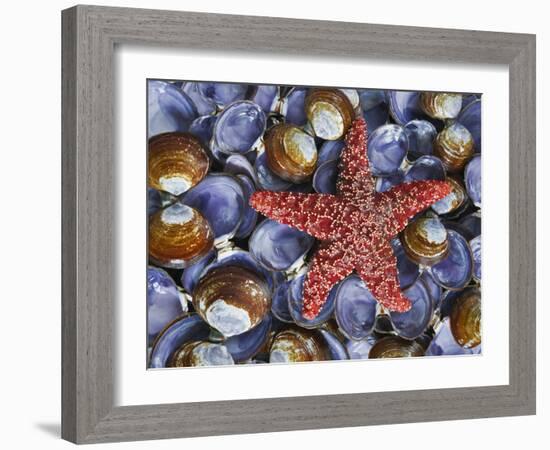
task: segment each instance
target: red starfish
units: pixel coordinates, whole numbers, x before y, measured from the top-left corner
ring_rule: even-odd
[[[251,196],[250,205],[258,211],[274,220],[306,232],[322,242],[313,257],[304,286],[302,315],[309,320],[318,315],[332,286],[350,274],[354,269],[377,300],[389,310],[403,312],[410,309],[412,303],[401,293],[395,257],[390,241],[404,228],[412,217],[450,193],[450,186],[444,181],[427,180],[400,184],[383,193],[376,192],[367,157],[367,147],[366,124],[363,118],[357,118],[346,135],[346,144],[342,152],[337,183],[337,195],[260,191]]]

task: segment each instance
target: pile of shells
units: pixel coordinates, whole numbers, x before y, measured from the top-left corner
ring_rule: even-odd
[[[149,80],[148,85],[148,220],[147,323],[149,368],[264,363],[280,363],[355,359],[472,354],[481,353],[481,95],[470,94],[350,89]],[[392,243],[397,260],[401,288],[413,307],[405,313],[389,312],[382,307],[355,273],[334,286],[319,315],[311,321],[302,316],[303,286],[316,239],[304,233],[263,217],[249,206],[248,199],[257,190],[335,193],[344,135],[356,117],[364,116],[368,129],[368,156],[379,193],[399,183],[428,179],[447,180],[453,192],[413,219]]]

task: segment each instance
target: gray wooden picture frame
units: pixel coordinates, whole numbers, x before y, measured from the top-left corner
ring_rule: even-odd
[[[62,437],[76,443],[87,443],[263,432],[535,414],[535,152],[535,35],[381,25],[87,6],[76,6],[62,12],[62,207]],[[326,57],[380,58],[507,65],[509,69],[510,178],[509,385],[497,386],[249,400],[114,407],[113,399],[113,320],[115,296],[114,224],[115,190],[113,165],[116,159],[113,135],[114,121],[113,53],[117,44],[143,44],[172,47],[272,53],[318,55]]]

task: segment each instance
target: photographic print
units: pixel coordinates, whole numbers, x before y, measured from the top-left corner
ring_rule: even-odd
[[[476,355],[481,353],[481,94],[467,93],[275,85],[148,79],[147,84],[147,225],[148,229],[147,306],[147,365],[149,369],[216,365],[294,363],[359,359]]]

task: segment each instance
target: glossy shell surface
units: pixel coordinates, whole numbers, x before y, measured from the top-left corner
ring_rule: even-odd
[[[205,341],[187,342],[175,352],[170,361],[170,367],[207,366],[233,365],[234,361],[226,346],[222,344]]]
[[[464,348],[474,348],[481,344],[481,295],[479,289],[469,289],[460,295],[454,302],[451,310],[450,319],[451,331],[457,343]]]
[[[209,168],[209,159],[205,150],[199,139],[189,133],[166,133],[150,138],[148,152],[148,183],[150,187],[178,196],[197,184],[206,176]]]
[[[401,240],[403,248],[410,259],[418,264],[432,265],[441,260],[447,255],[449,247],[447,236],[447,232],[444,226],[437,218],[423,217],[409,223],[401,235]]]
[[[457,117],[461,110],[462,104],[462,97],[460,94],[442,93],[425,92],[421,94],[420,103],[423,110],[429,116],[436,119],[452,119]]]
[[[369,358],[375,359],[378,358],[392,358],[413,357],[424,356],[425,352],[421,345],[414,341],[404,339],[400,337],[391,335],[382,338],[375,343],[370,350],[369,354]]]
[[[305,100],[305,109],[308,120],[316,136],[326,140],[336,140],[341,138],[349,128],[355,116],[352,104],[344,93],[337,89],[315,89],[310,90]]]
[[[434,154],[441,159],[446,169],[451,173],[460,172],[471,158],[474,153],[474,143],[473,138],[468,129],[456,121],[442,130],[437,136],[434,142]]]

